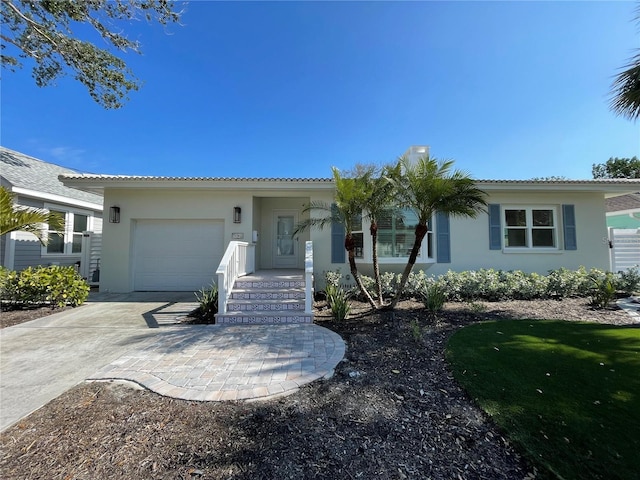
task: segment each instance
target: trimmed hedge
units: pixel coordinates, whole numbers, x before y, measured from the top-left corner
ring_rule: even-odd
[[[482,269],[476,271],[448,272],[437,277],[425,275],[423,271],[410,274],[406,287],[401,298],[422,299],[432,285],[437,285],[444,292],[447,301],[474,301],[478,300],[493,301],[507,300],[560,299],[570,297],[593,297],[598,285],[605,281],[610,281],[617,294],[628,296],[640,290],[640,274],[637,268],[615,274],[595,269],[588,270],[581,266],[578,270],[570,270],[563,268],[552,270],[546,275],[535,273],[526,273],[519,270],[513,271]],[[388,298],[392,296],[400,279],[400,274],[385,273],[381,276],[383,295]],[[375,281],[370,277],[362,276],[363,284],[370,292],[374,291]],[[356,297],[360,297],[356,287],[351,293]],[[337,277],[334,281],[339,282],[340,274],[332,272]]]
[[[53,307],[76,306],[81,304],[87,299],[90,289],[89,285],[75,270],[72,266],[51,266],[47,267],[30,267],[20,272],[13,271],[0,267],[0,300],[5,304],[9,304],[14,307],[19,306],[42,306],[49,305]]]

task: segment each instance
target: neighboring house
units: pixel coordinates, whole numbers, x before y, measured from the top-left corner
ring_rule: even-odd
[[[615,272],[628,270],[640,266],[640,192],[635,192],[606,199],[606,220],[609,231],[610,255],[611,260],[610,269]]]
[[[640,228],[640,192],[635,192],[606,199],[606,219],[608,227],[619,229],[635,229]]]
[[[62,235],[51,234],[47,245],[43,246],[34,235],[23,231],[12,232],[1,237],[0,250],[0,259],[5,267],[19,271],[31,266],[66,265],[75,265],[82,276],[92,283],[98,283],[102,226],[102,195],[85,192],[63,185],[58,177],[65,174],[76,175],[77,171],[42,161],[0,146],[0,184],[14,193],[16,204],[59,212],[65,220],[65,230]],[[42,225],[46,232],[48,225]]]
[[[324,271],[340,270],[350,281],[341,225],[334,225],[323,230],[312,229],[293,237],[295,226],[304,217],[303,208],[311,202],[333,202],[334,186],[332,179],[294,178],[196,178],[67,174],[60,177],[65,185],[104,195],[105,209],[114,215],[113,222],[105,222],[103,235],[101,290],[115,292],[155,290],[196,290],[216,280],[216,270],[231,240],[246,242],[252,246],[256,269],[302,269],[305,264],[305,241],[313,241],[313,269],[318,286],[323,287]],[[530,180],[478,180],[477,185],[488,193],[489,208],[475,219],[435,216],[415,268],[433,274],[482,268],[515,269],[546,274],[548,270],[563,267],[574,270],[581,266],[609,269],[609,257],[605,211],[605,197],[638,191],[639,180],[534,181]],[[413,241],[414,217],[381,220],[378,232],[380,263],[382,271],[402,272]],[[372,273],[371,241],[368,225],[363,221],[357,263],[364,274]]]

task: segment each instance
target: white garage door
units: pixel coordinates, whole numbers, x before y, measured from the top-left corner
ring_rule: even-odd
[[[196,291],[211,284],[215,279],[215,273],[224,252],[223,222],[208,220],[137,220],[134,237],[134,290],[139,291]]]

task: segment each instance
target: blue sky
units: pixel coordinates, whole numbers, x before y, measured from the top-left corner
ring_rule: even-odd
[[[121,110],[103,110],[71,76],[58,80],[56,87],[36,88],[28,63],[17,73],[2,72],[1,145],[64,166],[93,173],[180,176],[329,177],[331,165],[346,170],[358,163],[386,163],[394,160],[411,145],[429,145],[434,157],[455,160],[455,165],[479,179],[521,179],[560,175],[576,179],[591,179],[591,166],[613,157],[640,156],[640,124],[613,115],[607,105],[612,78],[640,46],[639,26],[633,22],[635,2],[191,2],[186,7],[181,26],[162,27],[137,21],[125,27],[128,35],[141,41],[143,55],[128,54],[124,58],[144,85]]]

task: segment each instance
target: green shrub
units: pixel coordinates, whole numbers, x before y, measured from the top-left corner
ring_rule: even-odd
[[[608,275],[616,291],[629,296],[640,289],[640,274],[637,268],[617,274],[609,274],[597,269],[586,270],[585,266],[573,271],[563,267],[549,271],[547,276],[536,273],[526,273],[520,270],[510,271],[487,269],[457,272],[449,271],[437,277],[425,275],[423,271],[410,274],[401,299],[415,298],[424,302],[424,292],[432,284],[438,285],[447,301],[464,302],[514,300],[530,300],[544,298],[591,297],[594,290],[593,278],[601,278]],[[387,298],[394,296],[400,275],[387,272],[381,275],[383,295]],[[373,291],[374,281],[370,277],[362,276],[363,282],[369,291]],[[353,292],[359,300],[363,300],[358,292]]]
[[[442,310],[446,300],[446,296],[443,288],[438,284],[434,282],[430,282],[429,284],[425,285],[421,291],[421,298],[426,309],[431,313],[435,313]]]
[[[636,292],[640,291],[640,272],[638,267],[634,267],[626,271],[619,272],[615,280],[615,284],[616,290],[627,296],[633,295]]]
[[[418,321],[414,319],[412,319],[409,325],[409,328],[412,336],[415,341],[419,343],[422,342],[423,338],[423,331]]]
[[[332,283],[327,283],[325,292],[327,297],[327,302],[332,312],[334,319],[340,321],[346,319],[351,309],[351,305],[349,301],[349,295],[340,285],[336,285]]]
[[[52,307],[77,306],[83,303],[88,296],[90,288],[86,282],[75,270],[72,266],[51,266],[47,267],[30,267],[18,273],[3,268],[0,275],[0,298],[4,303],[8,303],[14,306],[32,306],[51,305]]]
[[[510,298],[518,300],[532,300],[538,298],[543,298],[547,296],[546,294],[548,281],[546,277],[535,272],[528,274],[521,271],[511,271],[509,277],[510,291],[511,293]]]
[[[603,275],[594,275],[591,277],[592,283],[590,298],[590,305],[596,308],[604,308],[608,307],[610,303],[614,301],[616,297],[616,288],[614,284],[614,278],[612,273],[608,272]]]
[[[336,286],[340,285],[340,282],[342,278],[342,274],[338,271],[325,271],[324,273],[325,277],[325,281],[328,286],[330,284]]]
[[[343,274],[339,272],[334,272],[330,271],[325,273],[325,280],[326,284],[325,288],[326,300],[328,305],[332,312],[334,319],[341,321],[347,317],[351,309],[350,298],[357,289],[348,292],[339,284]]]
[[[588,272],[582,265],[578,270],[569,270],[563,267],[550,271],[546,278],[548,279],[547,292],[548,296],[555,298],[576,297],[585,297],[590,294],[592,286],[591,276],[596,275],[602,275],[604,272],[594,269]]]
[[[421,293],[426,283],[432,277],[427,277],[422,270],[417,272],[411,272],[409,276],[401,297],[403,299],[421,299]],[[388,299],[394,296],[402,275],[390,272],[383,272],[380,279],[383,297]],[[361,280],[364,287],[373,297],[377,297],[377,295],[374,278],[364,275],[360,275]],[[352,297],[364,302],[365,298],[356,287],[352,287],[348,292]],[[336,272],[332,272],[334,276]]]
[[[17,288],[17,281],[19,274],[15,271],[0,266],[0,299],[4,302],[12,302],[18,297]]]
[[[408,278],[404,289],[403,296],[405,298],[410,298],[421,299],[423,293],[429,282],[432,282],[432,278],[425,275],[424,271],[421,270],[417,272],[411,272]],[[401,274],[398,274],[392,290],[390,296],[394,295],[397,284],[399,284],[401,278]]]
[[[197,292],[194,293],[199,304],[197,311],[199,317],[211,320],[218,311],[218,288],[216,283],[212,283],[208,289],[203,288]]]
[[[478,314],[483,313],[487,310],[487,306],[485,304],[478,302],[473,302],[469,303],[469,308],[473,313]]]
[[[372,277],[369,277],[365,275],[360,275],[360,279],[363,287],[370,295],[374,296],[378,295],[373,292],[376,292],[375,281]],[[345,290],[347,292],[353,297],[363,301],[365,300],[365,297],[356,285],[353,286]],[[333,285],[340,287],[340,283]]]

